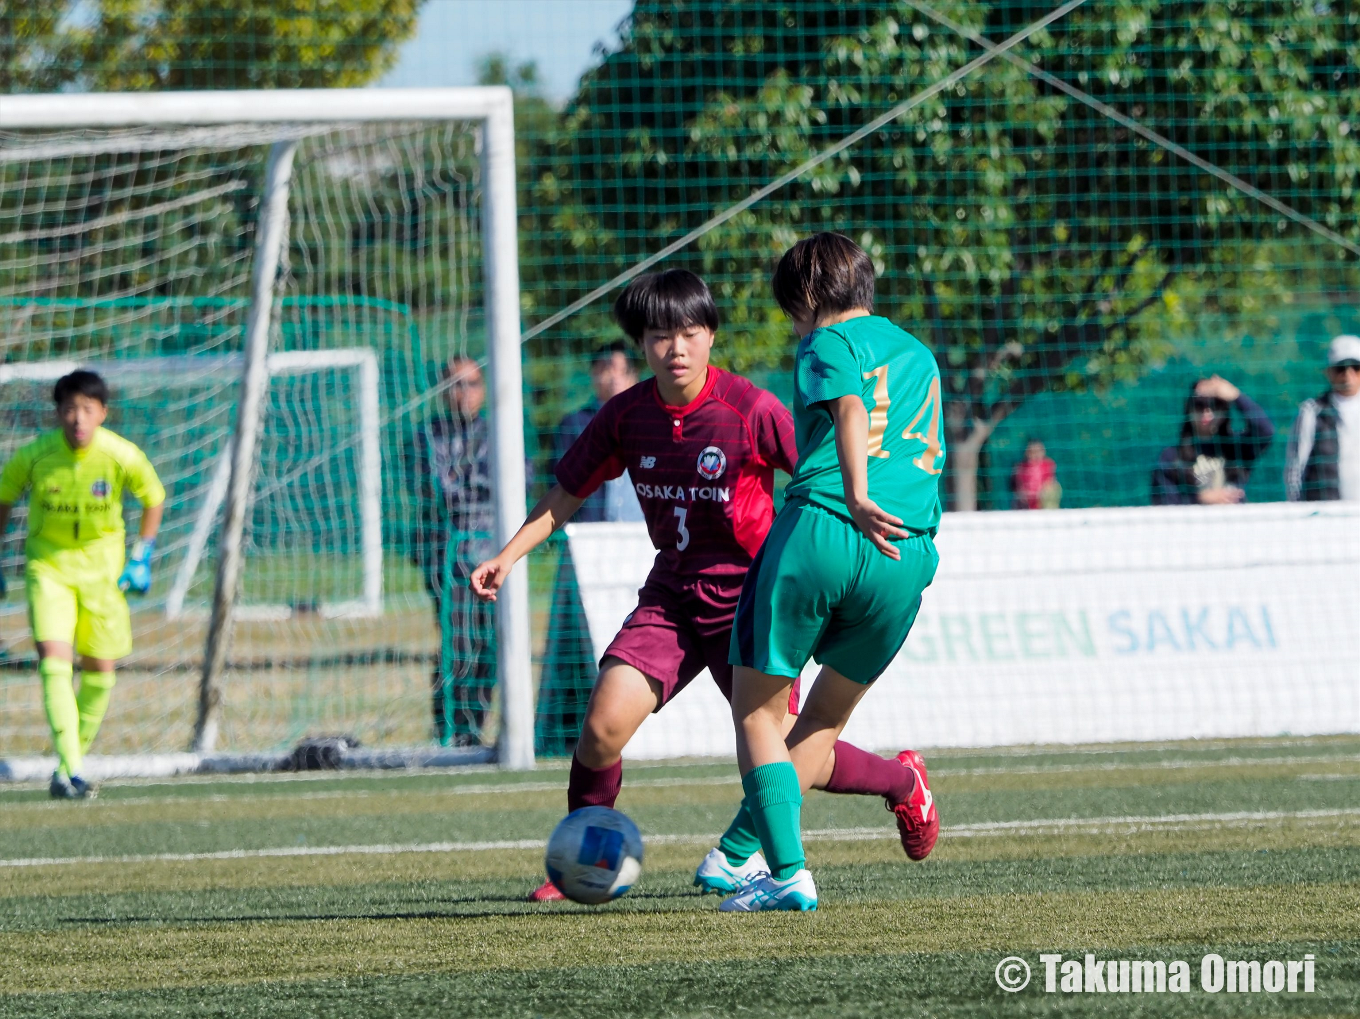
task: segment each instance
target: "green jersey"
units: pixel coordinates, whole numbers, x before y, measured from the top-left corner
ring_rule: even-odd
[[[135,444],[104,428],[98,428],[86,449],[71,449],[60,428],[44,434],[17,450],[0,475],[0,503],[12,504],[31,488],[26,547],[27,558],[44,558],[59,550],[107,544],[111,561],[122,562],[124,535],[122,492],[128,491],[145,507],[160,505],[166,493],[146,455]]]
[[[833,418],[823,402],[855,394],[863,400],[869,415],[867,494],[880,508],[902,519],[904,528],[915,533],[936,533],[941,511],[937,485],[945,462],[939,371],[932,354],[919,340],[880,316],[864,316],[814,330],[800,342],[796,352],[794,418],[798,456],[797,470],[786,490],[786,499],[816,505],[849,520],[834,436]]]

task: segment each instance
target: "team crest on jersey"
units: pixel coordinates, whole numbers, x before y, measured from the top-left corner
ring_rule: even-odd
[[[704,478],[711,481],[721,477],[727,467],[727,459],[723,450],[715,446],[708,446],[700,453],[697,462],[697,471]]]
[[[110,493],[110,486],[107,480],[103,479],[99,479],[92,483],[90,491],[92,495],[98,498],[106,498]]]

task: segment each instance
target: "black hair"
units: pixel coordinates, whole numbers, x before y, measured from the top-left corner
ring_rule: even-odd
[[[109,391],[107,385],[100,375],[92,371],[80,369],[59,378],[53,389],[53,401],[59,407],[68,399],[76,395],[82,395],[96,400],[107,407],[109,400]]]
[[[591,355],[591,364],[592,370],[598,365],[612,363],[613,356],[621,353],[631,366],[632,360],[632,353],[628,344],[617,339],[605,346],[597,349]]]
[[[774,296],[781,307],[791,318],[815,321],[825,315],[858,309],[873,312],[875,286],[874,267],[868,255],[858,244],[838,233],[823,232],[799,241],[781,257],[772,279]]]
[[[719,327],[718,310],[708,287],[700,277],[684,269],[672,269],[657,273],[640,275],[630,282],[613,306],[615,319],[627,335],[635,341],[640,341],[646,329],[677,330],[700,324],[715,333]]]

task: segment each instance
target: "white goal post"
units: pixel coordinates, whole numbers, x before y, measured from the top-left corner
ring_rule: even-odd
[[[222,669],[235,606],[242,528],[264,392],[271,371],[308,370],[294,353],[271,355],[268,349],[279,267],[286,233],[292,163],[301,125],[360,125],[365,123],[462,121],[476,124],[482,183],[481,233],[497,543],[504,544],[523,520],[526,509],[512,93],[505,88],[283,90],[212,92],[12,95],[0,100],[0,131],[62,131],[163,128],[176,131],[241,125],[273,142],[258,212],[244,351],[239,357],[242,380],[230,470],[222,486],[223,522],[219,540],[218,580],[205,660],[195,747],[200,754],[213,751],[217,733],[215,684]],[[530,659],[529,596],[526,570],[514,572],[497,600],[497,677],[501,703],[498,761],[508,769],[533,767],[533,697]],[[369,541],[380,534],[379,526],[369,527],[365,509],[363,611],[381,606],[381,545],[374,573]]]

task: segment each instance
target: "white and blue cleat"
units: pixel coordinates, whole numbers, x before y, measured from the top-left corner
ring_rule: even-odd
[[[807,869],[801,869],[787,879],[780,881],[767,874],[754,881],[740,891],[726,899],[719,906],[720,911],[727,912],[788,911],[816,911],[818,899],[816,887],[811,874]]]
[[[712,893],[727,895],[740,891],[754,881],[769,874],[769,868],[761,853],[757,851],[743,864],[736,866],[731,865],[722,851],[715,847],[706,856],[696,871],[693,883],[705,894]]]

